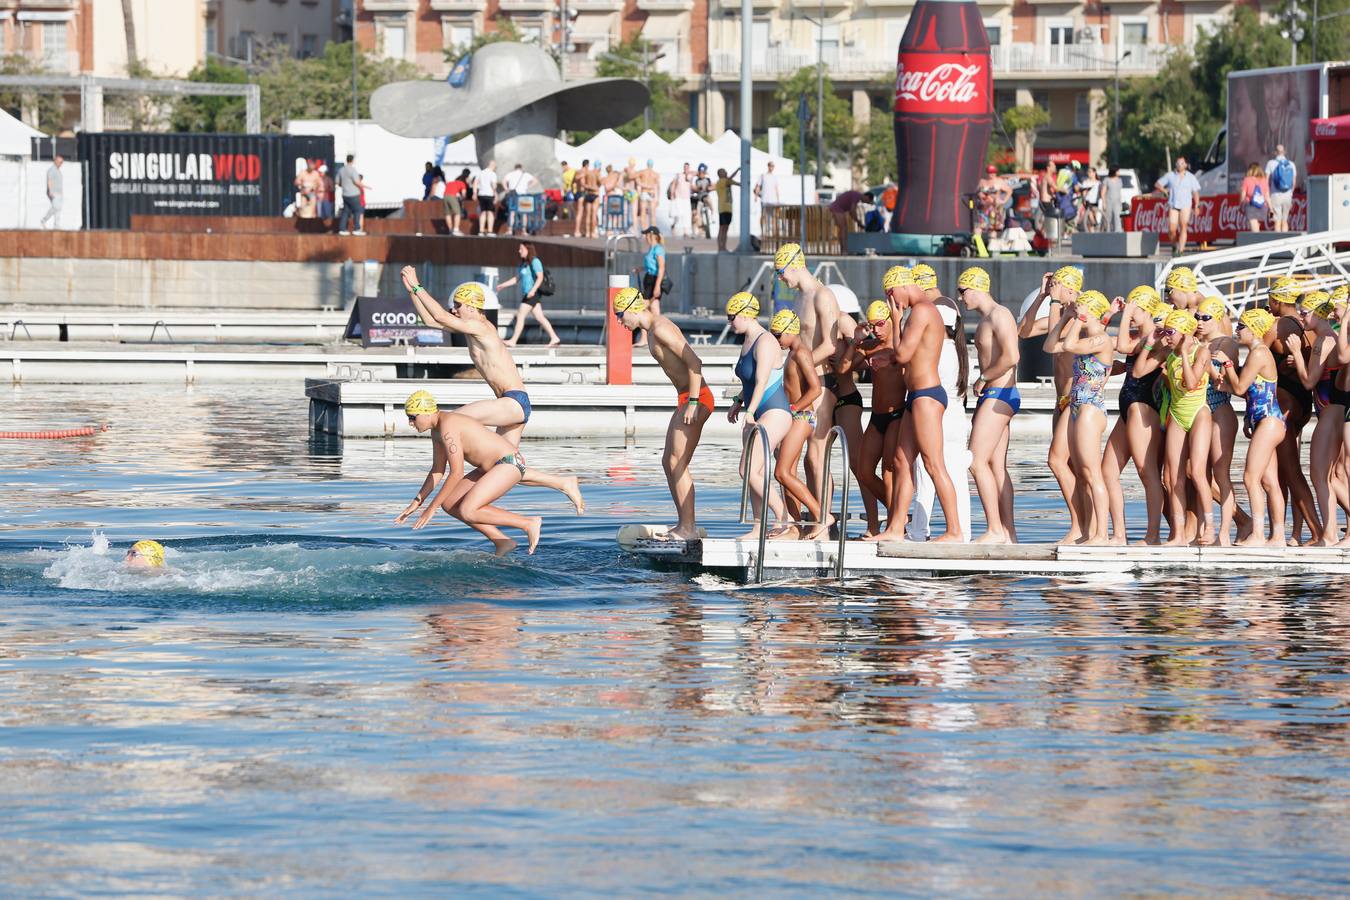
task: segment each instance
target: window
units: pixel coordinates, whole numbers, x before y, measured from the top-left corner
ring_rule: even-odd
[[[521,42],[530,43],[542,44],[544,30],[542,21],[536,18],[521,20],[512,20],[517,27],[521,36]]]
[[[886,19],[885,24],[885,49],[891,53],[895,52],[903,38],[908,22],[908,17],[901,19]]]
[[[752,65],[757,67],[766,64],[770,43],[770,22],[766,19],[757,19],[752,22]]]
[[[985,28],[988,39],[991,46],[999,46],[1001,43],[1001,34],[1002,26],[998,24],[985,23]]]
[[[216,24],[214,19],[207,21],[204,31],[204,48],[206,54],[212,55],[217,53],[216,38]]]
[[[679,42],[675,39],[662,39],[651,41],[651,54],[655,61],[652,64],[652,68],[656,71],[668,74],[677,74],[679,67]]]
[[[1194,13],[1189,17],[1191,25],[1191,41],[1200,39],[1202,30],[1211,34],[1215,33],[1226,21],[1227,17],[1221,14],[1206,14]]]
[[[1148,41],[1148,32],[1147,19],[1137,21],[1121,21],[1121,43],[1127,46],[1145,45]]]
[[[381,54],[384,59],[406,59],[406,29],[403,24],[396,25],[383,25],[381,39]]]
[[[476,33],[473,22],[469,20],[442,20],[442,35],[445,48],[450,49],[456,48],[465,49],[471,44],[475,37]]]
[[[840,25],[836,23],[826,23],[815,36],[821,43],[827,57],[832,56],[837,57],[837,52],[840,45]]]
[[[301,58],[310,58],[316,55],[318,48],[318,36],[313,34],[303,34],[301,37],[301,43],[300,52]]]
[[[43,61],[45,68],[66,71],[69,67],[67,39],[67,26],[65,22],[43,22],[42,27]]]
[[[1077,94],[1075,101],[1075,128],[1085,130],[1090,128],[1091,112],[1091,106],[1089,94],[1085,92]]]
[[[239,32],[237,39],[237,47],[234,55],[239,58],[252,63],[254,57],[256,40],[255,35],[252,31],[243,30]]]
[[[1059,46],[1070,45],[1074,43],[1075,30],[1071,19],[1050,19],[1047,23],[1047,42],[1052,46]]]
[[[996,90],[994,105],[996,115],[1001,119],[1004,113],[1016,106],[1016,91],[1010,90]]]
[[[272,35],[272,43],[278,46],[289,46],[289,39],[287,33],[274,32]]]

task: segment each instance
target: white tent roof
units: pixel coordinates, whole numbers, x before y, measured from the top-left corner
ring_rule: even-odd
[[[0,109],[0,156],[16,156],[26,158],[31,158],[31,139],[35,137],[40,138],[47,137],[41,132],[32,128],[6,112]]]
[[[692,129],[686,129],[680,136],[670,143],[670,148],[678,153],[694,156],[707,156],[713,152],[713,145]]]

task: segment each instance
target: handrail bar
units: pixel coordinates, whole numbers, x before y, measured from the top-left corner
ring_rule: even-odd
[[[753,427],[745,431],[741,460],[743,472],[743,480],[738,519],[738,523],[744,523],[744,519],[749,490],[749,480],[751,468],[748,458],[752,440],[756,434],[760,437],[764,454],[764,479],[762,501],[760,513],[758,553],[755,564],[755,582],[759,583],[763,581],[764,559],[766,547],[770,484],[771,454],[767,432],[762,425],[756,423]]]
[[[1300,234],[1257,244],[1200,252],[1173,258],[1159,268],[1154,285],[1161,292],[1170,271],[1182,265],[1191,267],[1203,293],[1221,296],[1234,314],[1253,303],[1258,302],[1265,287],[1262,280],[1281,275],[1305,274],[1309,277],[1308,287],[1322,287],[1350,279],[1350,251],[1338,249],[1338,245],[1350,244],[1350,229]],[[1235,263],[1248,263],[1225,271],[1212,271]]]
[[[822,522],[828,514],[833,502],[834,483],[832,478],[831,453],[838,438],[843,456],[843,470],[841,504],[840,513],[836,521],[839,531],[835,568],[835,578],[843,580],[845,569],[844,561],[847,536],[847,522],[850,487],[851,467],[847,436],[841,426],[835,425],[831,429],[826,439],[824,454],[825,463],[817,495],[820,505]]]

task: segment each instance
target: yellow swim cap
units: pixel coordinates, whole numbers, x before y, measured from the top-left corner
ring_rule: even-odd
[[[1342,284],[1333,289],[1330,293],[1330,300],[1337,305],[1350,302],[1350,285]]]
[[[991,282],[989,274],[983,269],[979,267],[971,267],[964,270],[960,275],[957,282],[958,289],[968,289],[986,292],[990,290]]]
[[[142,540],[137,542],[132,546],[131,550],[138,554],[150,567],[158,568],[165,566],[165,553],[164,548],[159,542],[152,540]]]
[[[1160,295],[1153,286],[1144,284],[1136,287],[1130,291],[1127,297],[1127,301],[1132,303],[1150,315],[1154,315],[1157,308],[1162,302]]]
[[[1213,316],[1216,320],[1226,317],[1228,313],[1227,307],[1221,299],[1217,297],[1207,297],[1199,304],[1198,311],[1205,314]]]
[[[485,308],[486,297],[483,285],[476,282],[466,282],[456,288],[452,296],[455,302],[478,309]]]
[[[1111,310],[1111,304],[1101,292],[1094,290],[1089,290],[1079,295],[1077,305],[1085,310],[1094,318],[1101,320],[1108,316]]]
[[[912,270],[903,266],[893,266],[884,273],[882,284],[883,291],[888,291],[897,287],[915,285]]]
[[[405,411],[407,415],[412,416],[423,414],[433,414],[438,412],[438,406],[432,394],[425,390],[418,390],[409,396],[405,403]]]
[[[1275,323],[1276,319],[1268,310],[1260,308],[1249,308],[1239,316],[1239,322],[1252,332],[1258,338],[1263,337]]]
[[[920,263],[910,269],[914,284],[924,289],[937,289],[937,279],[935,270],[927,264]]]
[[[1174,310],[1167,317],[1164,323],[1165,327],[1174,329],[1181,333],[1188,334],[1194,334],[1198,324],[1194,316],[1188,310]]]
[[[1164,323],[1168,316],[1175,312],[1175,307],[1161,300],[1155,310],[1151,315],[1154,323],[1160,325]]]
[[[1330,295],[1326,292],[1318,290],[1309,290],[1304,293],[1300,299],[1299,306],[1301,310],[1306,312],[1317,313],[1322,306],[1330,302]]]
[[[1169,273],[1165,283],[1166,289],[1190,292],[1198,290],[1197,280],[1192,270],[1184,265],[1173,268]]]
[[[1272,304],[1293,304],[1297,302],[1299,282],[1291,276],[1280,276],[1272,281],[1269,290],[1269,299]]]
[[[615,313],[621,314],[627,312],[639,313],[645,310],[647,306],[647,302],[642,296],[638,289],[630,287],[622,289],[616,294],[613,305]]]
[[[1075,291],[1081,290],[1083,283],[1083,272],[1075,266],[1065,265],[1056,270],[1053,277],[1056,282]]]
[[[800,319],[792,310],[784,309],[775,314],[771,321],[769,330],[773,335],[788,334],[795,335],[800,333],[801,327]]]
[[[870,322],[888,321],[891,317],[891,309],[889,303],[884,300],[874,300],[868,307],[866,311],[866,320]]]
[[[779,248],[774,259],[774,269],[780,273],[788,269],[806,267],[806,262],[804,254],[799,244],[795,243],[786,243]]]
[[[727,301],[725,310],[727,315],[755,318],[759,315],[760,307],[758,299],[752,294],[748,292],[738,292]]]

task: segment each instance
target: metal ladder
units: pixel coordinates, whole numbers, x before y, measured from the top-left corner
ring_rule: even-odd
[[[847,538],[848,505],[851,486],[851,468],[847,436],[841,426],[836,425],[832,427],[826,439],[824,458],[825,464],[817,496],[820,505],[822,521],[833,505],[834,482],[832,476],[832,453],[837,439],[841,449],[843,468],[841,506],[836,522],[839,532],[835,563],[835,578],[842,580],[845,572],[845,550]]]
[[[763,496],[759,520],[759,530],[758,551],[755,561],[755,583],[763,582],[764,560],[767,537],[767,521],[769,502],[771,455],[767,433],[762,425],[755,424],[752,429],[746,431],[743,441],[741,460],[742,476],[743,480],[738,518],[738,523],[744,523],[749,491],[750,466],[748,460],[752,441],[757,435],[760,439],[764,456]]]

